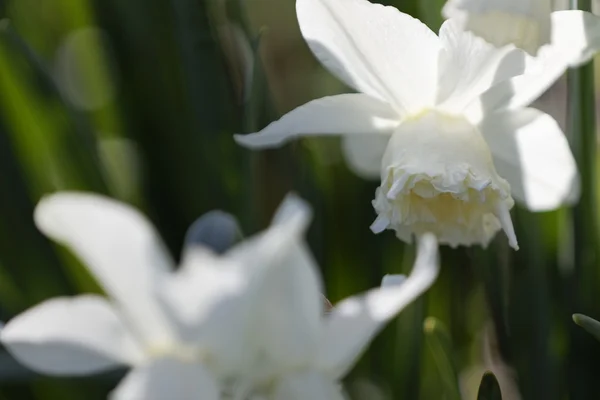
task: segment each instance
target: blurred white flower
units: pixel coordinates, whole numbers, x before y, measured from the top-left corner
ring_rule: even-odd
[[[431,286],[438,274],[437,243],[434,235],[426,234],[418,241],[418,255],[411,274],[403,283],[396,282],[341,301],[325,316],[319,296],[321,288],[317,268],[306,249],[299,243],[294,252],[288,254],[290,259],[266,277],[262,291],[266,302],[254,322],[255,329],[248,346],[256,351],[258,361],[252,365],[252,372],[238,389],[238,398],[245,398],[250,394],[256,396],[250,398],[274,400],[344,399],[339,381],[349,370],[380,328]]]
[[[381,285],[382,287],[393,286],[398,286],[402,284],[406,281],[407,277],[405,275],[401,274],[386,274],[382,279]]]
[[[50,299],[11,319],[0,333],[0,340],[21,363],[38,372],[56,375],[86,375],[125,365],[133,368],[110,396],[114,400],[219,399],[221,395],[220,382],[244,368],[252,354],[245,352],[243,338],[252,315],[251,308],[259,294],[255,286],[269,271],[298,239],[305,229],[309,215],[308,206],[291,196],[283,205],[285,212],[271,229],[236,246],[219,258],[204,248],[194,247],[185,250],[181,267],[174,273],[173,263],[152,224],[132,207],[101,196],[79,193],[61,193],[45,197],[36,208],[35,221],[40,230],[52,239],[69,247],[87,266],[109,296],[87,295]]]
[[[535,56],[541,46],[550,43],[552,26],[551,20],[552,0],[448,0],[442,11],[443,15],[447,18],[456,18],[466,30],[472,31],[496,46],[500,47],[511,43]]]
[[[345,155],[350,166],[359,176],[382,179],[373,204],[378,215],[371,228],[376,233],[393,228],[400,239],[410,241],[413,234],[434,233],[441,243],[456,245],[487,244],[499,229],[504,230],[512,247],[518,247],[509,212],[513,204],[513,196],[534,211],[549,210],[577,200],[579,195],[576,165],[564,135],[552,117],[526,106],[548,88],[568,67],[586,61],[600,47],[598,19],[585,13],[570,11],[553,13],[553,43],[544,47],[536,59],[513,46],[498,48],[461,29],[459,21],[449,20],[444,23],[438,36],[417,20],[393,8],[358,0],[297,0],[296,7],[301,31],[313,53],[333,74],[361,93],[336,95],[314,100],[293,110],[257,133],[235,136],[238,143],[251,148],[276,147],[291,139],[305,135],[343,135]]]

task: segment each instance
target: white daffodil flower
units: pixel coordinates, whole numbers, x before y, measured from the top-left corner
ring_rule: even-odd
[[[350,297],[337,304],[329,313],[325,314],[320,300],[321,284],[315,264],[302,244],[298,243],[295,253],[288,254],[296,262],[287,262],[268,276],[264,283],[264,298],[269,300],[263,307],[255,320],[255,332],[248,346],[254,348],[260,356],[254,366],[254,373],[238,393],[237,399],[246,398],[270,400],[330,400],[343,399],[340,380],[349,370],[380,328],[431,286],[438,275],[437,244],[434,234],[426,234],[418,242],[418,255],[411,274],[401,283],[396,275],[386,284],[360,295]]]
[[[465,30],[469,30],[493,44],[500,47],[511,43],[535,56],[539,48],[551,41],[552,24],[551,20],[552,0],[448,0],[442,11],[445,18],[454,18],[459,21]]]
[[[459,21],[449,20],[442,25],[438,36],[419,21],[393,8],[358,0],[297,0],[296,6],[301,32],[316,57],[335,75],[360,93],[344,94],[316,99],[293,110],[257,133],[235,137],[239,144],[252,148],[276,147],[293,138],[308,135],[343,135],[346,159],[353,170],[362,177],[382,179],[373,204],[378,215],[371,228],[376,233],[393,228],[400,239],[410,241],[413,234],[434,233],[440,242],[453,246],[479,244],[486,246],[499,229],[504,230],[512,247],[518,247],[509,212],[515,198],[534,211],[550,210],[578,199],[578,177],[575,162],[563,133],[553,118],[537,110],[526,107],[560,77],[567,67],[588,60],[600,46],[598,19],[587,12],[565,11],[552,14],[553,32],[552,42],[535,59],[513,46],[498,48],[461,29]]]
[[[70,248],[86,265],[107,293],[108,298],[96,295],[83,295],[50,299],[13,318],[0,332],[0,340],[21,363],[38,372],[55,375],[82,375],[95,373],[121,366],[133,367],[111,395],[112,400],[221,399],[221,382],[245,367],[251,354],[244,351],[242,339],[252,315],[250,308],[259,292],[254,288],[295,242],[304,231],[309,215],[307,205],[291,197],[284,202],[285,214],[276,225],[259,235],[236,246],[220,257],[203,248],[193,247],[184,253],[181,267],[174,273],[173,263],[153,226],[144,216],[129,206],[101,196],[79,193],[61,193],[45,197],[35,209],[35,223],[44,234]]]

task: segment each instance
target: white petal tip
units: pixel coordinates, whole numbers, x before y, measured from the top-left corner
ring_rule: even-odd
[[[247,135],[243,134],[234,134],[234,139],[236,143],[245,147],[252,147],[252,143],[253,141],[251,137],[248,136],[252,136],[251,134]]]
[[[306,227],[310,221],[312,216],[311,206],[304,200],[293,192],[289,192],[286,196],[278,208],[272,220],[272,224],[275,225],[287,223],[291,220],[296,221],[302,226]]]
[[[381,283],[381,287],[388,287],[399,286],[406,281],[407,277],[406,275],[400,274],[386,274],[383,278]]]
[[[236,143],[244,147],[251,149],[257,149],[272,148],[281,146],[288,140],[292,138],[292,136],[285,136],[268,133],[262,131],[257,133],[241,134],[234,134],[234,139]]]
[[[56,193],[45,195],[38,202],[34,210],[34,221],[37,228],[43,233],[48,236],[52,236],[56,235],[56,227],[62,225],[63,214],[66,210],[70,210],[74,204],[79,204],[83,202],[89,202],[104,198],[102,196],[91,193],[71,191],[62,191]]]
[[[496,208],[496,216],[499,220],[502,228],[506,235],[508,239],[509,244],[513,249],[518,250],[519,248],[516,236],[511,218],[510,213],[507,207],[504,203],[500,202]]]
[[[509,246],[513,248],[515,251],[520,249],[517,241],[516,236],[512,236],[514,237],[509,237],[508,240]]]
[[[376,219],[371,225],[370,228],[373,233],[378,234],[384,231],[389,226],[389,222],[390,222],[387,218],[381,215],[378,215]]]

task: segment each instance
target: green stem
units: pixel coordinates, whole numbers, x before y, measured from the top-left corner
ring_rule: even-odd
[[[595,316],[598,310],[596,289],[599,278],[599,272],[597,267],[598,255],[596,248],[599,242],[596,203],[596,132],[595,109],[595,91],[593,61],[581,67],[568,72],[568,84],[569,126],[574,154],[578,165],[581,182],[581,198],[578,205],[573,210],[574,252],[574,272],[566,294],[570,302],[569,306],[570,312],[579,312]],[[594,346],[593,340],[569,321],[570,344],[569,356],[566,362],[569,398],[584,398],[596,388],[595,377],[587,371],[597,362],[596,353],[589,350]],[[571,1],[571,6],[586,11],[591,11],[591,0]]]
[[[595,93],[593,61],[579,68],[569,71],[568,78],[569,125],[572,141],[572,148],[577,161],[581,180],[581,198],[579,204],[573,209],[573,217],[575,245],[575,284],[579,286],[577,291],[582,304],[589,304],[593,301],[595,284],[598,280],[596,264],[598,257],[596,247],[599,242],[598,237],[598,223],[596,205],[596,132],[595,109]],[[580,9],[584,11],[590,11],[591,7],[590,0],[572,1],[572,6],[578,3]]]

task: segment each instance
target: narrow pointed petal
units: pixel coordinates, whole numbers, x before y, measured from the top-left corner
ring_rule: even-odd
[[[474,115],[501,110],[515,110],[529,105],[540,96],[558,80],[569,67],[576,67],[590,60],[592,56],[600,50],[600,17],[590,13],[576,10],[552,12],[553,29],[552,43],[542,48],[537,56],[527,58],[525,73],[498,84],[493,87],[481,96],[481,98],[471,103],[469,112]]]
[[[579,199],[579,182],[576,164],[568,143],[556,121],[550,116],[538,110],[529,108],[517,111],[507,111],[490,115],[480,124],[480,129],[490,147],[498,173],[510,183],[513,197],[532,211],[545,211],[554,209],[563,204],[573,204]]]
[[[294,226],[303,231],[307,228],[312,216],[312,211],[308,203],[293,193],[288,193],[276,211],[272,219],[271,226]]]
[[[126,204],[98,195],[73,192],[62,192],[42,198],[35,211],[35,222],[39,229],[49,237],[70,248],[82,261],[112,298],[117,301],[131,324],[135,325],[134,329],[146,339],[155,341],[164,340],[169,336],[153,296],[153,285],[170,270],[172,262],[156,231],[148,220],[136,210]]]
[[[387,7],[364,0],[297,0],[296,5],[299,24],[303,36],[314,54],[333,74],[358,91],[391,103],[402,114],[414,112],[431,105],[435,99],[438,55],[440,46],[438,37],[425,25],[418,20],[391,7]]]
[[[400,285],[387,286],[371,290],[363,295],[349,298],[336,305],[328,318],[321,343],[321,350],[319,354],[319,366],[324,368],[337,378],[344,376],[348,371],[376,333],[381,329],[384,324],[394,317],[405,307],[418,297],[431,286],[437,277],[439,269],[437,257],[437,242],[434,235],[426,234],[419,239],[416,259],[412,272],[405,282]]]
[[[99,372],[140,361],[142,355],[140,349],[114,309],[105,299],[91,294],[72,298],[57,298],[46,301],[24,312],[11,320],[0,332],[0,341],[17,360],[29,368],[40,373],[56,375],[85,375]]]
[[[279,265],[281,260],[286,258],[288,250],[303,237],[312,217],[312,211],[309,204],[294,194],[288,193],[276,211],[269,228],[241,242],[228,251],[225,256],[230,262],[242,264],[253,273],[260,273],[252,270],[270,270],[275,265]]]
[[[390,138],[388,135],[358,135],[354,136],[346,136],[342,138],[342,148],[345,159],[349,168],[358,176],[365,179],[378,180],[381,174],[382,160],[386,148]]]
[[[159,359],[150,363],[134,368],[110,395],[109,400],[163,400],[167,399],[186,400],[220,400],[220,389],[217,381],[203,365],[199,363],[185,362],[172,359]]]
[[[440,71],[437,101],[441,108],[452,113],[459,113],[470,103],[495,84],[524,73],[525,67],[525,53],[512,46],[496,47],[470,32],[462,30],[458,20],[446,20],[440,29],[440,37],[443,47],[440,56]]]
[[[343,94],[334,96],[325,97],[311,101],[291,111],[259,132],[246,135],[234,135],[235,140],[240,144],[249,148],[264,148],[277,147],[293,139],[303,136],[334,135],[346,135],[379,133],[390,134],[398,124],[398,116],[388,104],[369,96],[362,94]]]
[[[518,242],[516,236],[513,225],[509,210],[505,203],[498,203],[497,206],[496,212],[495,214],[499,221],[503,230],[507,236],[509,244],[514,250],[519,250]]]

